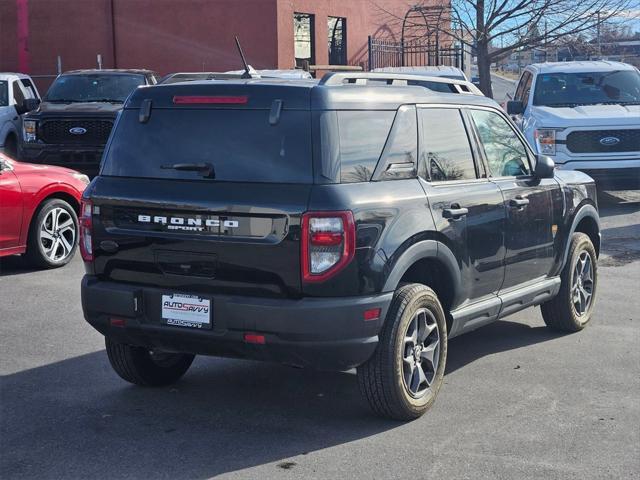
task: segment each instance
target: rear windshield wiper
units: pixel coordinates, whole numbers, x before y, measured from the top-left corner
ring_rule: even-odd
[[[214,166],[210,163],[180,163],[176,164],[169,164],[160,166],[161,169],[170,169],[182,171],[192,171],[201,172],[202,176],[208,178],[215,178],[215,173]]]

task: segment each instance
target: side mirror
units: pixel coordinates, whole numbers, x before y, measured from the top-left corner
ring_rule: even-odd
[[[510,115],[518,115],[524,113],[524,105],[522,101],[516,100],[511,100],[507,102],[507,113]]]
[[[543,155],[538,155],[536,158],[535,172],[534,173],[535,177],[541,179],[550,178],[554,178],[555,164],[554,160],[547,156]]]
[[[15,105],[16,110],[19,115],[35,110],[39,107],[40,103],[39,99],[32,98],[28,98],[23,101],[21,105]]]

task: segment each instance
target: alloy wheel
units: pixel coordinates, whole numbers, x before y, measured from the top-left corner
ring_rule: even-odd
[[[56,207],[49,211],[44,218],[40,226],[39,235],[39,239],[44,255],[52,261],[59,262],[67,258],[72,252],[76,242],[76,227],[73,219],[70,213],[62,207]]]
[[[417,398],[423,396],[429,389],[435,378],[439,363],[440,335],[436,319],[428,309],[423,308],[417,311],[408,325],[403,342],[403,377],[404,385],[410,395]]]
[[[578,256],[573,272],[571,292],[571,300],[577,315],[582,316],[588,312],[592,302],[594,288],[593,267],[591,257],[587,251],[583,250]]]

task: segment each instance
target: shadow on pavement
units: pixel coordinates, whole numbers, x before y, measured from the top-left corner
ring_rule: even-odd
[[[617,215],[630,214],[635,213],[640,211],[640,192],[636,191],[606,191],[598,190],[598,204],[600,217],[607,217]]]
[[[1,470],[3,478],[207,478],[220,474],[284,459],[367,437],[402,425],[372,416],[360,398],[355,375],[346,373],[326,373],[301,370],[254,362],[204,358],[197,361],[181,382],[171,388],[147,389],[128,385],[115,376],[107,362],[105,352],[101,351],[6,376],[1,379],[0,395],[1,415],[0,446]]]
[[[32,267],[22,256],[18,255],[14,255],[12,256],[8,256],[0,259],[0,277],[7,276],[29,273],[39,270],[39,269]]]
[[[533,327],[526,324],[505,320],[500,320],[469,333],[451,339],[448,346],[448,355],[446,369],[446,374],[450,374],[472,362],[485,356],[529,346],[561,337],[565,334],[548,328],[544,325]]]
[[[223,473],[285,459],[375,435],[403,424],[374,417],[361,398],[354,373],[332,373],[298,370],[271,364],[200,357],[183,380],[172,387],[149,389],[131,386],[120,380],[110,369],[104,350],[2,377],[0,382],[1,427],[0,431],[1,469],[5,478],[102,478],[108,473],[109,478],[206,478]],[[553,339],[559,336],[542,327],[532,328],[523,324],[502,321],[451,341],[447,369],[450,373],[483,356]]]

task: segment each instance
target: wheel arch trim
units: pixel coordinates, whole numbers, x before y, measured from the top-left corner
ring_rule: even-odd
[[[456,258],[452,251],[444,244],[436,240],[423,240],[412,245],[405,251],[395,263],[384,284],[383,292],[395,291],[400,281],[407,271],[417,262],[424,259],[433,259],[438,261],[447,269],[453,283],[454,292],[453,297],[453,306],[459,303],[458,298],[461,293],[461,275]]]
[[[574,216],[564,249],[561,265],[561,270],[566,264],[571,244],[571,237],[576,231],[577,227],[582,220],[586,218],[591,218],[596,223],[599,239],[600,237],[599,246],[596,251],[600,252],[602,248],[601,227],[598,211],[596,209],[592,204],[585,204],[579,208],[579,209]]]

